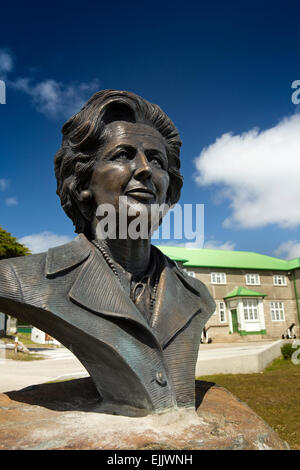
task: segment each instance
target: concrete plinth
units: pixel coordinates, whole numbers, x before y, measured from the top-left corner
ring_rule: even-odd
[[[197,410],[186,410],[136,418],[111,415],[100,413],[98,395],[90,377],[57,383],[37,385],[28,389],[0,394],[0,449],[29,449],[33,450],[50,449],[69,450],[73,449],[146,450],[158,449],[171,450],[217,449],[258,450],[274,449],[287,450],[289,446],[260,418],[247,406],[225,389],[208,382],[196,381]]]

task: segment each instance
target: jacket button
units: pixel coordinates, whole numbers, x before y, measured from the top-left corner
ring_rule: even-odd
[[[157,372],[156,375],[156,380],[159,385],[164,386],[168,383],[167,382],[162,372]]]

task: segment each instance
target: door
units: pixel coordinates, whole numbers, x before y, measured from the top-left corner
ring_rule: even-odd
[[[238,332],[238,324],[237,315],[237,311],[238,310],[235,309],[231,310],[232,327],[233,333],[236,332]]]

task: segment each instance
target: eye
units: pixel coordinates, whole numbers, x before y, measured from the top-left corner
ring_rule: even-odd
[[[125,150],[121,150],[123,151],[120,151],[114,155],[113,155],[111,159],[114,161],[125,161],[130,160],[131,157],[129,152]]]
[[[167,170],[168,164],[167,158],[166,158],[164,154],[159,151],[155,149],[150,149],[145,151],[148,160],[151,164],[154,167],[162,169]]]
[[[150,158],[150,160],[151,164],[158,167],[163,168],[163,164],[160,158],[156,157],[154,157]]]

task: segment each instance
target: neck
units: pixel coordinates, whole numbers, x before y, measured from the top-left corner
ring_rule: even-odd
[[[146,272],[150,261],[151,245],[149,239],[139,239],[135,240],[129,239],[110,239],[108,238],[104,240],[98,240],[102,245],[113,260],[123,267],[125,271],[130,272],[135,277],[140,277]]]

